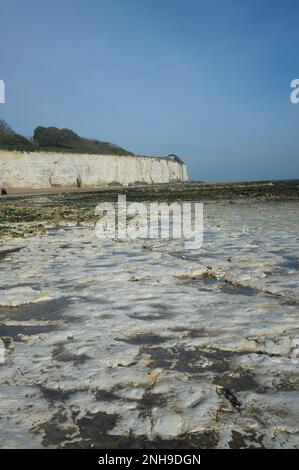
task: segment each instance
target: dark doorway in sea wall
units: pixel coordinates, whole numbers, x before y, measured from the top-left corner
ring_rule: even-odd
[[[76,183],[78,188],[82,188],[83,185],[82,182],[81,176],[79,175],[76,180]]]

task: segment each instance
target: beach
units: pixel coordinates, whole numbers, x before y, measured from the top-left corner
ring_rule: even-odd
[[[243,448],[298,448],[299,399],[298,272],[299,264],[298,241],[298,192],[295,186],[285,197],[273,196],[269,185],[260,197],[204,197],[204,242],[201,249],[187,249],[182,240],[101,240],[95,237],[93,212],[96,200],[107,198],[96,193],[7,198],[1,200],[2,245],[0,249],[0,334],[5,350],[5,360],[0,366],[0,413],[1,419],[0,448]],[[151,196],[171,201],[178,197],[178,190],[156,194],[153,187]],[[137,188],[127,195],[141,200],[147,190]],[[109,193],[112,199],[123,190],[115,189]],[[189,192],[188,200],[195,200],[198,196]]]

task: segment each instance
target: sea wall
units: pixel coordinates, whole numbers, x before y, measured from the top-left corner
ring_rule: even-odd
[[[186,166],[171,157],[154,157],[126,156],[82,154],[44,152],[24,152],[0,150],[0,184],[5,187],[22,188],[49,188],[57,186],[69,187],[81,185],[85,187],[96,187],[116,183],[125,185],[137,183],[164,183],[188,180]]]

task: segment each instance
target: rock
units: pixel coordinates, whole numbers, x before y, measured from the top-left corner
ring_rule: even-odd
[[[7,289],[1,293],[0,304],[1,307],[15,307],[27,304],[32,303],[46,302],[55,298],[57,298],[57,294],[52,294],[33,289],[29,287],[12,287],[14,288]]]

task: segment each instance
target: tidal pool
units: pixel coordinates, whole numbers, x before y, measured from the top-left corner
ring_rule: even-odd
[[[0,447],[105,448],[119,447],[156,448],[170,447],[229,448],[263,447],[270,448],[299,448],[299,294],[298,271],[299,266],[298,235],[299,210],[297,202],[235,201],[230,202],[207,202],[204,206],[204,243],[201,250],[187,250],[180,241],[138,240],[121,242],[97,239],[91,226],[73,226],[52,230],[44,236],[6,242],[0,249],[0,335],[5,351],[5,360],[0,366]]]

